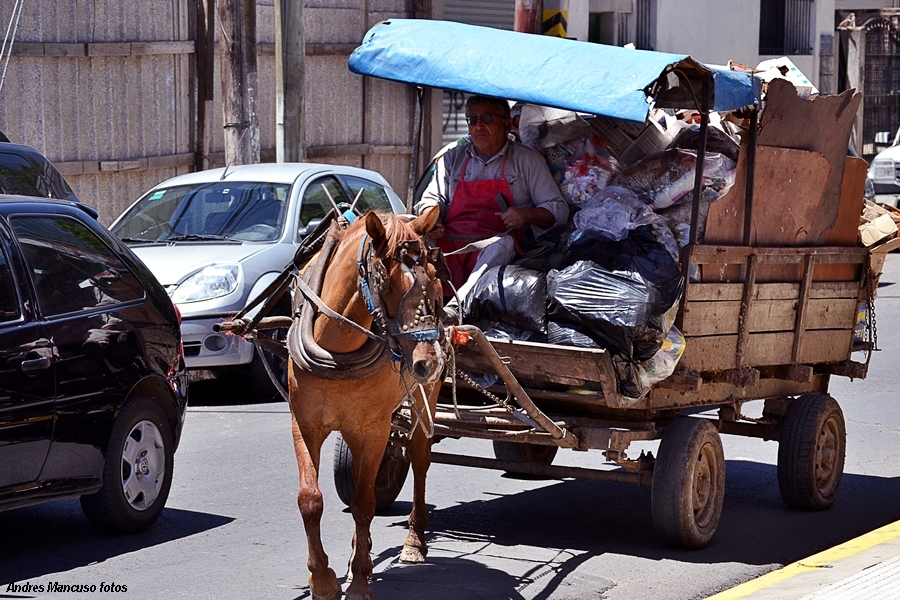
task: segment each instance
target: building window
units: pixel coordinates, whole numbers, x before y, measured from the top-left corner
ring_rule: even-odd
[[[814,0],[761,0],[759,47],[759,55],[809,55],[813,54],[811,31],[814,12]]]
[[[655,50],[654,22],[655,8],[654,4],[655,0],[636,0],[635,7],[635,45],[637,49]]]

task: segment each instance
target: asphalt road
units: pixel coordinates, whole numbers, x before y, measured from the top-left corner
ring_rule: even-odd
[[[405,536],[412,476],[391,512],[375,517],[372,532],[376,570],[372,586],[377,600],[536,599],[685,600],[705,597],[899,519],[900,469],[895,458],[900,442],[900,417],[895,360],[899,348],[900,254],[889,257],[876,302],[881,352],[875,354],[866,381],[833,380],[830,391],[844,409],[848,433],[848,451],[842,490],[831,510],[812,514],[786,508],[779,495],[775,470],[777,444],[754,439],[724,436],[727,469],[725,505],[717,535],[707,548],[697,551],[675,550],[661,545],[652,526],[649,488],[578,480],[524,480],[474,468],[434,465],[429,474],[428,496],[431,512],[429,561],[426,565],[402,566],[396,563]],[[308,599],[305,536],[296,503],[297,479],[287,407],[283,402],[245,406],[243,392],[229,385],[199,385],[192,387],[192,401],[181,446],[176,454],[174,483],[167,507],[157,524],[143,535],[104,537],[90,530],[75,500],[0,512],[0,598],[78,598],[91,597],[224,599]],[[332,437],[323,452],[324,540],[333,568],[342,575],[350,553],[353,520],[334,492],[330,466]],[[38,594],[6,591],[9,583],[117,584],[128,591],[88,594]],[[489,442],[445,440],[436,450],[492,456]],[[602,464],[599,453],[559,452],[556,463],[588,467]],[[655,449],[656,443],[631,447]]]

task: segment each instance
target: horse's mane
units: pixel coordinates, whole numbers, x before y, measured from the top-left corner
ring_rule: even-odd
[[[387,242],[383,248],[379,248],[377,253],[381,259],[388,256],[401,242],[419,239],[419,235],[415,232],[408,220],[388,212],[376,212],[385,228]],[[332,233],[338,242],[347,236],[351,236],[357,231],[365,228],[365,214],[345,229],[333,229]]]

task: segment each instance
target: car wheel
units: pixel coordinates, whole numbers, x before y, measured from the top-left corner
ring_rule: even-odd
[[[103,485],[97,493],[81,497],[81,506],[90,523],[102,531],[113,533],[133,533],[145,530],[155,522],[163,509],[169,493],[172,479],[174,445],[171,427],[161,408],[149,398],[137,397],[126,402],[119,413],[112,430],[103,471]]]

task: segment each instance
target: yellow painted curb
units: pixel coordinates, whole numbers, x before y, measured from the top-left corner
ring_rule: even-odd
[[[849,541],[782,568],[710,597],[706,600],[737,600],[745,597],[802,573],[810,572],[869,549],[880,544],[900,538],[900,521],[879,528]]]

